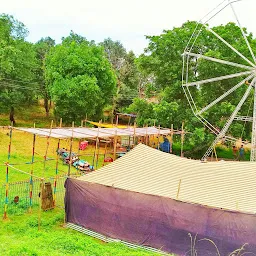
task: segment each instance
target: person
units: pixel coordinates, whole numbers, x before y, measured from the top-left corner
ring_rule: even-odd
[[[235,145],[233,145],[233,149],[232,149],[234,160],[237,160],[237,153],[238,151]]]
[[[238,158],[240,162],[241,159],[244,160],[245,151],[243,146],[242,144],[239,150],[239,158]]]

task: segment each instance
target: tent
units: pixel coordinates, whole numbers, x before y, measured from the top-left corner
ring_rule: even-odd
[[[195,242],[195,246],[198,256],[216,255],[216,249],[212,242],[216,244],[221,255],[227,255],[247,243],[245,247],[246,251],[256,253],[256,163],[250,162],[229,162],[224,161],[203,163],[199,161],[182,158],[140,144],[121,158],[110,164],[94,172],[76,179],[72,178],[67,179],[66,184],[65,208],[66,212],[66,221],[75,225],[101,234],[108,237],[125,241],[135,244],[156,248],[166,252],[172,252],[181,255],[190,255],[191,245],[191,236]]]

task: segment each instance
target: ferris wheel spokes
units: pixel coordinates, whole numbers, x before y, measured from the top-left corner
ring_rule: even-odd
[[[231,89],[227,91],[219,97],[217,98],[209,104],[203,108],[201,110],[196,113],[200,115],[202,114],[202,113],[206,111],[213,106],[219,102],[230,94],[243,85],[246,81],[251,79],[254,75],[252,73],[251,75],[247,77],[236,85],[231,88]]]
[[[231,45],[224,39],[220,36],[207,25],[205,24],[203,24],[204,27],[214,35],[226,45],[242,58],[247,62],[253,67],[255,67],[255,64],[253,63],[247,58]]]
[[[252,71],[248,71],[236,73],[228,75],[222,76],[217,77],[204,80],[194,82],[183,84],[183,86],[196,86],[204,84],[218,81],[222,81],[222,80],[234,78],[246,75],[252,74],[253,71],[251,70]]]
[[[230,2],[230,0],[229,0],[230,4],[232,10],[239,26],[244,39],[250,52],[253,59],[256,64],[256,59],[254,54],[250,45],[243,29],[236,13],[234,8],[232,4],[232,2]]]
[[[182,54],[198,58],[200,58],[211,61],[223,64],[232,66],[245,69],[251,70],[255,69],[253,67],[240,64],[237,63],[224,60],[211,57],[200,54],[189,52],[185,52]]]
[[[252,88],[255,83],[256,79],[255,77],[248,87],[245,93],[235,109],[230,117],[224,126],[215,139],[202,158],[202,160],[206,160],[207,158],[211,153],[216,144],[220,141],[219,140],[225,137],[226,133],[228,130],[233,121],[237,115],[242,106],[249,95]]]

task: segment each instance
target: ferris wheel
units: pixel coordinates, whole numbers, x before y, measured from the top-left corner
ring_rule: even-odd
[[[224,139],[233,141],[237,140],[231,136],[228,136],[228,131],[234,120],[238,120],[252,123],[251,150],[250,161],[256,161],[256,91],[255,87],[256,81],[256,58],[253,51],[246,34],[238,18],[235,8],[236,7],[234,3],[239,1],[225,0],[214,9],[206,15],[198,22],[194,31],[184,51],[183,56],[182,86],[189,104],[194,114],[216,137],[202,158],[202,160],[206,160],[211,154],[214,148],[218,142]],[[221,14],[226,8],[230,8],[236,23],[240,28],[241,32],[241,36],[245,43],[249,57],[239,51],[228,42],[228,40],[223,38],[208,25],[209,21],[216,16]],[[241,58],[243,64],[236,62],[228,61],[222,58],[210,57],[205,55],[196,48],[198,38],[202,35],[204,29],[209,32],[209,36],[213,37],[235,54],[239,58]],[[204,114],[212,108],[217,106],[230,95],[242,87],[246,87],[245,91],[240,99],[237,100],[237,105],[229,117],[225,121],[225,123],[222,128],[217,127],[216,124],[211,123]],[[212,63],[215,65],[224,65],[232,70],[238,68],[242,71],[229,74],[229,73],[215,77],[211,77],[201,80],[195,82],[190,80],[191,68],[200,59]],[[204,86],[211,83],[228,81],[230,79],[236,79],[236,83],[232,85],[232,87],[226,90],[220,95],[202,107],[199,107],[193,96],[193,90],[204,90]],[[253,97],[252,107],[253,115],[251,116],[239,116],[239,112],[252,92],[254,90]]]

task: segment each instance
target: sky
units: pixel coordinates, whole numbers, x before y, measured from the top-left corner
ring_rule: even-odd
[[[0,0],[0,13],[5,13],[13,15],[14,17],[25,24],[29,31],[28,41],[35,42],[41,38],[49,36],[54,39],[56,43],[60,43],[62,37],[68,36],[71,30],[78,34],[84,36],[89,40],[93,40],[98,43],[109,37],[122,43],[127,50],[133,50],[137,55],[141,54],[148,43],[144,35],[157,35],[161,34],[163,30],[171,29],[174,27],[178,27],[188,20],[194,20],[198,21],[206,14],[218,5],[223,0],[90,0]],[[233,4],[234,7],[241,24],[256,35],[256,19],[254,13],[256,9],[256,0],[243,0]],[[231,8],[226,8],[216,16],[208,23],[211,25],[218,25],[227,23],[229,21],[235,21]]]

